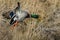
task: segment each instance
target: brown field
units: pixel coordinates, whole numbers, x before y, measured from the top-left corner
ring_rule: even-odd
[[[60,40],[60,0],[4,0],[0,0],[0,40]],[[17,26],[17,28],[16,26],[12,32],[10,28],[11,26],[9,24],[10,19],[7,19],[2,16],[2,14],[9,11],[14,9],[15,7],[16,9],[17,3],[19,1],[21,5],[21,9],[26,11],[31,14],[35,13],[36,14],[40,15],[39,19],[35,19],[31,18],[25,19],[24,22],[26,22],[27,25],[24,25],[24,23],[19,23]]]

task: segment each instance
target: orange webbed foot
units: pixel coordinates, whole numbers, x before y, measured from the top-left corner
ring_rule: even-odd
[[[12,26],[11,29],[12,30],[17,26],[18,22],[17,20]]]

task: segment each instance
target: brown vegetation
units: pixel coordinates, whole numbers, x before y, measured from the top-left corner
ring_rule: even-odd
[[[59,32],[60,28],[60,0],[0,0],[0,40],[60,40],[60,30]],[[21,9],[26,11],[30,13],[30,14],[34,13],[40,15],[39,19],[27,18],[29,19],[23,20],[25,21],[27,25],[24,25],[24,23],[20,23],[16,26],[18,27],[15,27],[15,28],[12,32],[10,28],[11,26],[9,24],[10,19],[7,19],[2,16],[2,13],[4,13],[14,9],[17,5],[16,3],[19,1],[21,4]]]

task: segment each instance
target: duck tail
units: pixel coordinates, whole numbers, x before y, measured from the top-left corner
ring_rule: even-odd
[[[20,9],[20,4],[21,3],[17,2],[17,5]]]

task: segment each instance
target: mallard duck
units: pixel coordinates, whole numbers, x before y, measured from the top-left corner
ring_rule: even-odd
[[[9,14],[9,18],[12,19],[10,21],[10,25],[15,25],[13,26],[17,25],[18,22],[23,22],[24,19],[32,17],[30,18],[38,18],[40,16],[33,14],[29,14],[28,12],[21,10],[20,5],[19,1],[18,3],[17,1],[17,7],[13,10],[15,11],[11,11]]]
[[[15,26],[16,28],[16,26],[19,22],[23,22],[23,20],[30,17],[29,13],[25,11],[22,11],[20,8],[20,3],[18,2],[17,4],[19,5],[15,8],[15,12],[11,12],[10,15],[11,16],[10,25],[13,25],[12,29],[14,29]],[[26,25],[25,21],[24,24]]]
[[[17,3],[18,5],[15,10],[15,13],[12,18],[10,22],[10,24],[14,24],[16,22],[21,22],[25,19],[30,17],[34,18],[38,18],[38,15],[30,14],[27,12],[20,9],[20,3],[19,2]]]

